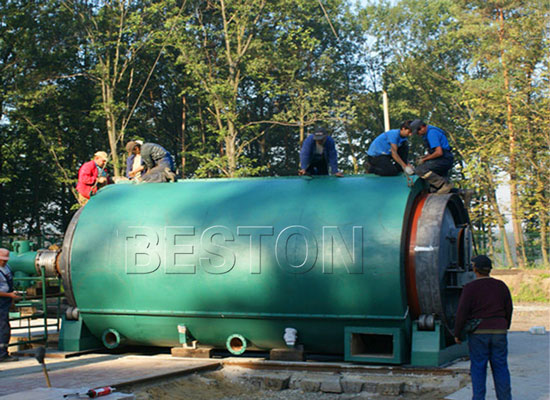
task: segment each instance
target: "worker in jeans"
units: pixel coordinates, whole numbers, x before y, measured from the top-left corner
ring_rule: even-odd
[[[130,178],[135,177],[138,173],[142,173],[141,180],[144,182],[165,182],[169,181],[174,182],[176,178],[174,162],[170,153],[161,146],[155,143],[148,143],[140,144],[135,141],[131,141],[126,144],[126,149],[129,155],[133,154],[141,156],[142,165],[128,173]]]
[[[463,330],[468,321],[477,324],[472,333],[468,333],[468,341],[470,360],[471,364],[470,369],[473,391],[473,400],[485,400],[486,388],[487,365],[490,361],[496,394],[498,400],[511,400],[511,383],[507,360],[507,330],[510,328],[513,308],[510,291],[504,282],[494,279],[489,276],[492,266],[491,260],[486,256],[480,255],[472,259],[473,269],[476,276],[475,280],[465,285],[460,298],[455,321],[455,342],[460,344]]]
[[[7,350],[10,338],[9,310],[13,300],[19,300],[20,298],[14,291],[13,276],[7,263],[9,259],[9,250],[0,247],[0,362],[17,361],[18,357],[10,357]]]

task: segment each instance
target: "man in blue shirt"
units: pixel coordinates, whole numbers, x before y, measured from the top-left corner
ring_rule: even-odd
[[[437,127],[428,125],[418,118],[410,123],[412,132],[417,134],[423,137],[425,145],[429,152],[419,160],[419,164],[416,168],[416,174],[428,182],[436,193],[449,193],[453,186],[446,178],[453,165],[454,159],[452,152],[444,131]]]
[[[329,136],[324,128],[316,128],[314,134],[309,135],[304,141],[300,153],[300,166],[299,175],[328,175],[328,168],[330,165],[331,174],[340,177],[344,175],[338,171],[337,156],[334,140]]]
[[[394,176],[404,171],[409,175],[414,174],[414,169],[407,163],[408,155],[408,142],[407,138],[412,134],[409,124],[412,121],[406,121],[401,124],[400,129],[393,129],[379,135],[371,144],[367,152],[369,165],[366,172],[377,174],[381,176]]]
[[[10,357],[7,350],[10,338],[9,309],[13,300],[19,300],[20,298],[14,291],[13,276],[7,264],[9,257],[9,250],[0,247],[0,362],[13,361],[17,361],[17,357]]]

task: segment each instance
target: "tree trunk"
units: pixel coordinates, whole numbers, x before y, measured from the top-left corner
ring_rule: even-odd
[[[236,138],[234,132],[234,128],[230,122],[229,125],[229,134],[225,138],[225,150],[227,158],[228,168],[228,177],[234,177],[236,170],[236,153],[235,142]]]
[[[186,156],[186,142],[185,138],[186,132],[186,110],[187,106],[186,99],[186,95],[182,96],[182,112],[181,135],[181,147],[182,155],[181,153],[182,158],[181,165],[182,169],[181,174],[183,178],[185,178]]]
[[[113,110],[112,111],[113,100],[114,102],[112,90],[106,81],[102,81],[102,87],[103,105],[105,114],[107,131],[108,135],[110,150],[114,174],[115,178],[120,176],[118,155],[117,152],[117,141],[116,122]]]
[[[359,170],[359,168],[357,158],[355,155],[354,148],[352,143],[352,139],[348,129],[346,129],[346,134],[348,141],[348,142],[350,149],[350,153],[352,160],[354,170],[354,174],[358,174]]]
[[[541,246],[540,244],[541,251],[542,261],[544,268],[550,268],[550,264],[548,248],[548,225],[549,227],[548,215],[545,211],[540,214],[540,236]],[[544,198],[544,192],[543,195]]]
[[[493,255],[493,260],[495,257],[494,258],[495,253],[494,242],[492,236],[492,228],[490,225],[487,230],[487,246],[489,253]]]
[[[510,178],[509,187],[510,185],[512,223],[514,236],[516,257],[520,268],[525,268],[526,264],[526,259],[523,239],[523,235],[519,209],[519,198],[517,184],[517,180],[516,141],[516,133],[512,117],[513,111],[511,100],[510,85],[508,73],[508,66],[505,59],[504,48],[504,16],[503,9],[501,7],[498,12],[500,26],[499,31],[500,53],[501,53],[500,60],[504,81],[507,117],[507,124],[509,147],[509,159],[508,170]]]
[[[502,214],[499,209],[495,189],[489,188],[487,197],[490,205],[493,210],[497,223],[499,230],[502,234],[502,238],[504,250],[508,266],[513,266],[514,264],[511,248],[506,234],[504,218]]]
[[[305,139],[305,126],[304,124],[305,120],[305,116],[302,108],[300,109],[299,126],[299,148],[301,149],[302,144]]]

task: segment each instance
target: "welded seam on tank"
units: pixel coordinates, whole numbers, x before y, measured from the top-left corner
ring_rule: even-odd
[[[179,317],[195,317],[218,318],[223,318],[227,317],[234,318],[271,318],[275,319],[294,318],[321,319],[367,319],[390,320],[406,320],[410,311],[408,306],[403,316],[387,316],[365,315],[345,315],[323,314],[294,314],[272,313],[246,313],[224,312],[207,312],[191,311],[183,312],[161,311],[120,310],[84,309],[79,310],[81,314],[97,314],[118,315],[141,316]]]

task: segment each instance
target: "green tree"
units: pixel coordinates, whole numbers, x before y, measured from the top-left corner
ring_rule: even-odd
[[[95,111],[104,118],[115,176],[120,176],[120,165],[117,145],[124,140],[125,132],[144,93],[164,49],[162,42],[158,44],[159,38],[164,41],[166,36],[162,31],[166,29],[169,33],[173,32],[173,24],[172,13],[180,13],[183,5],[178,8],[175,1],[160,1],[154,2],[121,0],[90,3],[88,1],[62,0],[61,4],[74,15],[84,33],[83,42],[79,50],[84,58],[80,73],[92,80],[97,86],[101,96]],[[153,47],[158,54],[147,66],[139,62],[141,57],[146,57]],[[170,26],[163,25],[166,20]]]

